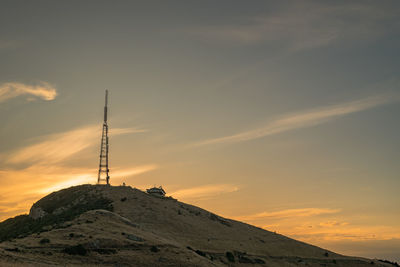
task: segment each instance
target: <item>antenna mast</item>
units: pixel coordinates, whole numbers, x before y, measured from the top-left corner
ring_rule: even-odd
[[[108,157],[108,150],[109,146],[108,139],[108,135],[107,114],[108,94],[108,90],[106,90],[105,93],[105,99],[104,116],[104,120],[103,125],[101,142],[100,155],[100,159],[98,175],[98,179],[97,183],[99,184],[105,181],[107,185],[109,185],[109,181],[110,177],[109,178]]]

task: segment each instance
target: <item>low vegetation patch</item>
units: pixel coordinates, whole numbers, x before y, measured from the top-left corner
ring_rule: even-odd
[[[228,251],[227,253],[226,251],[226,256],[229,262],[235,262],[235,258],[233,254],[233,253]]]
[[[212,213],[210,213],[209,218],[214,221],[216,221],[226,226],[230,227],[232,226],[230,222],[227,221],[227,220],[220,217]]]
[[[50,240],[48,238],[44,238],[42,239],[41,239],[39,243],[42,244],[50,243]]]
[[[196,253],[201,256],[206,257],[206,253],[200,250],[195,250],[195,254]]]
[[[79,244],[75,246],[66,247],[64,250],[64,252],[70,255],[78,255],[85,256],[87,254],[87,250],[86,249],[83,245]]]
[[[97,252],[97,253],[105,255],[116,254],[117,252],[117,250],[115,249],[97,248],[99,249],[93,249],[93,251]]]
[[[6,251],[15,252],[20,252],[20,251],[18,247],[16,248],[5,248]]]
[[[6,220],[0,223],[0,242],[16,238],[22,238],[31,234],[50,230],[56,228],[63,228],[62,224],[67,221],[70,221],[87,211],[98,209],[104,209],[109,211],[113,211],[112,200],[103,197],[103,196],[91,194],[84,190],[76,190],[72,188],[53,193],[37,202],[34,206],[37,206],[43,209],[47,214],[41,218],[36,219],[36,220],[27,215],[20,215]],[[54,210],[58,210],[57,214],[52,214]]]
[[[389,264],[393,265],[397,267],[399,267],[400,265],[396,262],[392,262],[388,260],[383,260],[379,259],[378,261]]]
[[[156,246],[151,246],[150,251],[155,253],[160,251],[160,249]]]
[[[253,262],[256,264],[265,264],[266,262],[264,260],[256,258],[257,259],[253,259]]]

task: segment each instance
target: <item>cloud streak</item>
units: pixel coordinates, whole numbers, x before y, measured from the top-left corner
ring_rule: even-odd
[[[235,185],[227,184],[208,184],[210,185],[206,185],[195,187],[183,189],[172,192],[170,195],[174,197],[186,199],[202,199],[216,196],[222,194],[234,192],[239,190],[239,187]]]
[[[61,168],[56,172],[51,175],[51,179],[56,182],[49,185],[44,185],[40,187],[37,192],[42,193],[49,193],[65,188],[82,184],[92,184],[95,179],[95,173],[92,169],[87,170],[83,169],[76,173],[73,175],[66,170]],[[113,170],[112,175],[113,180],[115,181],[115,178],[123,178],[135,176],[157,169],[159,165],[151,164],[127,168],[121,168]],[[49,174],[46,175],[49,176]]]
[[[30,85],[22,83],[14,82],[7,82],[9,83],[4,83],[0,85],[0,103],[5,101],[17,97],[21,95],[27,95],[31,97],[36,97],[47,101],[54,100],[57,94],[56,88],[48,83],[46,82],[41,82],[36,85]]]
[[[275,219],[290,218],[294,218],[314,216],[325,214],[332,214],[340,212],[340,209],[318,208],[302,208],[300,209],[289,209],[271,212],[263,212],[255,214],[243,216],[235,217],[235,219],[249,221],[263,219]]]
[[[86,168],[73,168],[68,166],[46,165],[33,165],[29,167],[21,170],[15,170],[11,169],[5,170],[0,170],[0,181],[9,181],[0,188],[0,221],[14,215],[29,211],[29,209],[34,201],[36,201],[45,195],[54,191],[72,186],[83,184],[93,184],[97,179],[97,173],[96,169]],[[118,184],[122,178],[135,176],[157,169],[158,165],[152,164],[148,164],[124,168],[113,168],[111,175],[114,184]]]
[[[265,126],[260,128],[247,131],[232,135],[217,138],[209,139],[195,143],[191,146],[199,146],[229,143],[237,143],[259,138],[301,128],[309,127],[327,122],[336,118],[347,115],[352,113],[359,112],[393,102],[399,101],[399,95],[391,95],[390,94],[377,96],[369,97],[354,101],[340,104],[297,113],[281,117],[272,121]]]
[[[7,163],[24,163],[45,162],[46,164],[59,162],[93,145],[97,144],[98,138],[101,134],[99,125],[92,125],[65,132],[51,135],[46,137],[46,140],[23,148],[15,152],[7,159]],[[110,130],[110,136],[132,133],[144,132],[145,130],[133,128],[117,128]]]
[[[44,195],[53,191],[67,187],[81,184],[94,183],[97,179],[97,173],[96,166],[93,168],[87,168],[75,167],[66,165],[64,160],[70,158],[88,148],[99,144],[98,141],[101,135],[101,127],[98,125],[89,125],[83,127],[64,132],[41,137],[39,141],[31,145],[19,149],[13,152],[8,156],[4,158],[3,164],[5,163],[7,167],[0,168],[0,180],[7,181],[0,189],[0,220],[19,213],[28,210],[34,200],[38,199]],[[138,175],[157,169],[159,166],[155,164],[147,164],[145,165],[113,168],[112,175],[114,183],[118,183],[121,179]],[[123,134],[144,132],[147,130],[132,128],[112,128],[110,131],[110,137]],[[13,164],[23,164],[24,168],[13,168]],[[15,201],[19,205],[13,204]]]
[[[285,234],[289,236],[306,242],[315,243],[323,241],[335,241],[350,240],[354,241],[369,240],[385,240],[396,238],[400,238],[399,231],[399,227],[385,226],[352,225],[351,224],[345,223],[341,225],[337,225],[329,227],[312,224],[308,224],[297,227],[287,228],[282,230]]]
[[[250,45],[263,43],[272,44],[278,44],[291,50],[301,50],[324,46],[338,40],[351,39],[375,38],[398,26],[395,20],[398,15],[398,11],[386,7],[378,4],[336,3],[330,4],[315,2],[296,1],[284,8],[276,10],[268,14],[251,17],[243,17],[241,22],[238,18],[231,24],[207,26],[190,29],[189,34],[197,36],[206,41],[210,42],[214,41],[237,45]]]

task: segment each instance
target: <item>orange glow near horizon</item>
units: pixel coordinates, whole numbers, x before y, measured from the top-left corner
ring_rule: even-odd
[[[108,90],[109,162],[111,186],[125,185],[144,190],[153,186],[162,186],[167,195],[225,217],[241,221],[340,253],[400,261],[400,163],[400,79],[398,74],[400,67],[400,1],[244,1],[154,1],[105,1],[99,4],[95,1],[77,1],[62,6],[56,1],[4,1],[0,10],[0,71],[0,221],[29,211],[32,204],[51,192],[80,184],[95,184],[97,180],[104,108],[104,90]]]
[[[0,171],[0,178],[13,177],[12,182],[0,189],[1,197],[0,204],[1,220],[23,213],[28,211],[32,203],[41,197],[54,191],[76,185],[92,183],[96,182],[96,169],[72,168],[63,166],[61,162],[95,145],[94,139],[95,135],[99,135],[98,127],[89,126],[59,134],[52,135],[37,143],[16,150],[3,160],[11,164],[30,163],[35,163],[25,168],[18,169],[12,168]],[[345,221],[339,221],[337,216],[342,217],[340,208],[293,208],[242,215],[232,215],[227,217],[256,225],[271,231],[276,231],[309,242],[316,242],[320,239],[327,240],[347,240],[384,239],[400,238],[398,227],[391,227],[350,224],[351,216]],[[176,189],[169,194],[180,200],[202,204],[212,209],[209,203],[219,198],[225,198],[241,190],[240,186],[232,184],[211,184],[188,187],[171,186]],[[140,175],[159,168],[158,164],[148,164],[131,168],[114,168],[112,175],[114,183],[122,183],[124,179],[134,176]],[[113,134],[143,132],[130,129],[115,129]],[[220,210],[224,214],[223,206]],[[75,146],[69,146],[72,142]],[[35,174],[34,179],[31,174]],[[151,185],[150,181],[147,185]]]

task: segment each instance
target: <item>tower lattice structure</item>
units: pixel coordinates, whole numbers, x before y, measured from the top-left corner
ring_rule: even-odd
[[[109,178],[108,156],[109,144],[108,133],[107,114],[108,94],[108,90],[106,90],[105,93],[105,98],[104,117],[104,121],[103,123],[102,134],[100,152],[99,168],[98,175],[98,179],[97,183],[99,184],[105,182],[108,186],[110,183],[109,184],[110,176]]]

